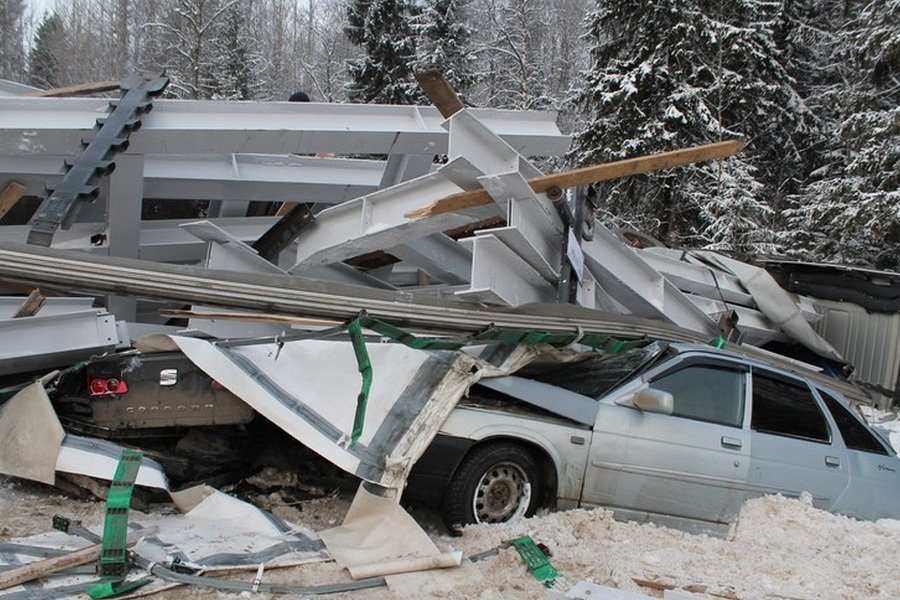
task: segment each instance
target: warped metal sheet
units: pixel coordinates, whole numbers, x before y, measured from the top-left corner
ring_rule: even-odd
[[[368,400],[363,433],[356,445],[349,444],[361,381],[354,352],[349,343],[313,340],[284,343],[280,348],[275,344],[222,347],[204,340],[172,336],[177,345],[197,366],[287,433],[337,466],[367,481],[389,488],[401,489],[407,474],[464,392],[479,375],[472,372],[476,360],[459,352],[425,352],[391,344],[366,344],[375,377]]]
[[[19,392],[0,408],[0,473],[16,476],[53,485],[55,480],[55,471],[112,480],[122,453],[122,447],[111,442],[64,433],[41,381],[37,381]],[[168,483],[161,465],[144,456],[136,481],[138,485],[168,490]]]

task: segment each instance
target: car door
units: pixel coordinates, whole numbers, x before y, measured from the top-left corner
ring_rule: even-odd
[[[799,497],[802,492],[811,493],[814,506],[830,511],[849,484],[847,454],[840,440],[835,438],[822,409],[805,381],[785,374],[754,367],[752,372],[751,445],[750,485],[753,495],[778,493],[788,497]]]
[[[835,395],[820,389],[816,389],[835,423],[846,448],[850,484],[833,507],[833,511],[860,519],[875,520],[881,518],[895,518],[900,500],[900,474],[895,453],[870,430],[868,426],[841,401]]]
[[[739,363],[695,356],[679,358],[657,368],[633,389],[626,389],[602,401],[595,428],[583,495],[584,502],[609,506],[628,518],[640,518],[641,514],[727,524],[738,516],[744,497],[744,488],[749,466],[750,440],[744,425],[746,397],[746,368]],[[672,393],[672,414],[642,411],[626,400],[644,387]]]

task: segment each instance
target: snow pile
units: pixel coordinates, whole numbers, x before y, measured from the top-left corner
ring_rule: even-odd
[[[576,510],[551,514],[510,525],[468,527],[462,539],[445,538],[445,543],[475,553],[526,534],[548,546],[553,553],[552,562],[572,583],[579,580],[650,594],[654,590],[635,581],[653,581],[657,586],[743,599],[788,597],[797,599],[900,598],[900,566],[890,559],[900,539],[900,521],[861,522],[815,509],[803,501],[771,496],[748,501],[728,539],[717,539],[644,524],[615,522],[606,510]],[[529,582],[517,554],[511,549],[502,551],[499,558],[487,558],[480,567],[497,592],[517,593],[516,597],[543,598],[543,591]]]

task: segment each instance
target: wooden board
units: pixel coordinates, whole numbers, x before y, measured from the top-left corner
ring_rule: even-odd
[[[59,97],[85,95],[116,90],[120,89],[120,83],[117,81],[102,81],[50,89],[30,92],[21,95],[31,97]]]
[[[23,185],[13,181],[9,183],[6,187],[0,194],[0,219],[24,196],[27,188]]]
[[[746,140],[736,139],[650,155],[601,164],[544,176],[528,180],[528,184],[537,193],[545,192],[552,187],[566,188],[661,170],[698,162],[721,159],[736,154],[745,146]],[[485,189],[476,189],[455,194],[436,201],[424,207],[409,212],[404,215],[410,219],[419,219],[450,212],[454,212],[490,203],[492,199]]]
[[[438,109],[444,118],[448,118],[457,112],[465,108],[465,106],[439,70],[426,70],[415,73],[415,78],[427,97]]]

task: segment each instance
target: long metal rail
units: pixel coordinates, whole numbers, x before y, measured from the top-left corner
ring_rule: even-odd
[[[490,327],[558,332],[592,332],[629,339],[643,336],[672,342],[705,343],[709,338],[695,332],[642,318],[602,312],[572,305],[535,305],[503,310],[484,308],[451,299],[420,298],[410,294],[286,275],[245,273],[93,255],[0,241],[0,280],[37,286],[47,289],[127,296],[290,315],[350,320],[364,310],[370,315],[398,326],[458,333],[476,333]],[[810,372],[787,359],[781,359],[752,347],[728,344],[728,349],[742,355],[803,373],[841,391],[859,401],[870,403],[871,399],[856,387],[825,375]]]

